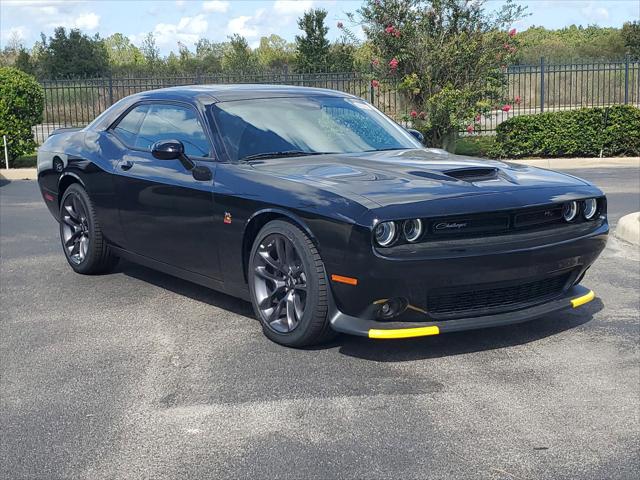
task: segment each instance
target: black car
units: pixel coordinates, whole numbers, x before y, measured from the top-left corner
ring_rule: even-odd
[[[608,232],[605,196],[598,188],[574,176],[521,165],[462,157],[423,147],[416,132],[403,129],[360,98],[330,90],[282,86],[228,85],[176,87],[137,94],[119,101],[83,129],[59,129],[47,139],[38,152],[38,180],[45,203],[59,223],[63,250],[70,265],[77,273],[94,274],[109,271],[120,257],[251,301],[268,338],[289,346],[302,346],[324,341],[336,331],[376,338],[415,337],[520,322],[589,302],[595,294],[579,284],[605,245]]]

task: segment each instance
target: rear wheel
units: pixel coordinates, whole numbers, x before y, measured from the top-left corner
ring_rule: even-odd
[[[64,193],[60,206],[60,236],[64,252],[68,262],[75,272],[83,274],[97,274],[111,270],[118,260],[110,250],[104,238],[91,201],[83,187],[77,184],[72,184]]]
[[[286,221],[276,220],[265,225],[257,236],[251,251],[248,276],[250,292],[255,313],[261,323],[266,336],[277,343],[294,347],[301,347],[328,341],[334,334],[328,319],[328,286],[324,265],[314,244],[304,232],[294,225]]]

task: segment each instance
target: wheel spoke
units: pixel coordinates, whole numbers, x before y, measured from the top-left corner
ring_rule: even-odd
[[[76,225],[79,224],[79,218],[74,210],[72,205],[65,205],[65,210],[69,213],[69,217],[72,221],[76,222]]]
[[[285,289],[284,285],[282,285],[277,287],[262,300],[259,304],[259,308],[264,309],[272,307],[276,300],[278,295],[282,293]]]
[[[282,267],[286,265],[286,259],[285,242],[283,238],[281,237],[277,237],[275,241],[276,253],[277,253],[278,261],[281,266]]]
[[[294,287],[295,290],[302,291],[306,292],[307,291],[307,287],[306,283],[301,283],[299,284],[295,284]]]
[[[280,272],[282,269],[281,265],[275,260],[271,257],[268,251],[259,251],[258,253],[260,257],[264,262],[265,263],[272,268],[277,271]]]
[[[294,300],[294,295],[292,290],[286,296],[286,314],[287,324],[289,331],[293,330],[297,324],[296,311]]]
[[[269,280],[273,282],[277,285],[284,284],[283,280],[279,277],[267,271],[266,267],[262,266],[259,266],[255,268],[255,273],[260,277],[266,280]]]
[[[81,234],[82,233],[78,231],[76,232],[75,232],[70,236],[68,240],[66,240],[65,245],[66,247],[70,247],[75,243],[76,243]]]
[[[83,261],[87,254],[88,248],[88,237],[84,236],[82,236],[79,243],[79,252],[80,260]]]
[[[284,299],[283,299],[277,303],[275,307],[271,313],[269,320],[269,323],[272,324],[279,321],[282,310],[284,306]]]

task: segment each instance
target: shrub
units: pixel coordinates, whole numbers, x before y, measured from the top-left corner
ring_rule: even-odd
[[[455,154],[460,155],[482,157],[488,157],[494,148],[495,140],[495,136],[487,135],[482,135],[478,136],[466,136],[458,138],[456,145]]]
[[[42,116],[44,100],[44,91],[35,78],[17,69],[3,66],[0,70],[0,145],[2,136],[6,135],[10,162],[21,155],[32,153],[36,146],[31,127],[42,122]]]
[[[527,156],[542,157],[592,157],[599,156],[640,155],[640,109],[626,104],[601,108],[586,108],[572,111],[552,112],[514,117],[497,126],[496,144],[491,153],[493,156],[515,158]]]

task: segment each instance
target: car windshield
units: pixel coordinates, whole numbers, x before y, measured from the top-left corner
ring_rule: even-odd
[[[212,113],[226,151],[232,161],[328,153],[354,153],[371,151],[421,148],[420,144],[410,134],[367,103],[357,99],[340,97],[314,96],[243,100],[222,102],[212,105]]]

